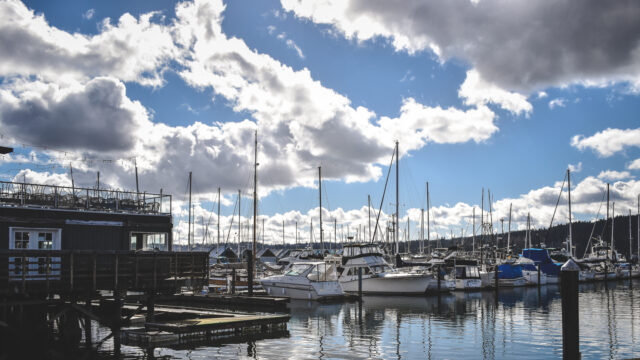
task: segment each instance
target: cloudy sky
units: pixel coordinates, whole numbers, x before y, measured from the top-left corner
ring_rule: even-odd
[[[617,214],[636,210],[640,187],[640,3],[633,0],[610,1],[588,0],[532,1],[465,0],[437,1],[328,0],[192,1],[36,1],[0,0],[0,143],[17,149],[13,155],[0,157],[0,179],[69,184],[69,164],[73,165],[75,183],[92,187],[98,170],[103,183],[113,188],[134,189],[134,161],[139,167],[141,188],[153,192],[162,189],[175,195],[176,239],[186,239],[185,196],[188,173],[192,170],[197,220],[214,225],[217,188],[221,187],[224,237],[233,238],[238,230],[227,230],[239,188],[243,193],[243,224],[251,217],[254,131],[258,130],[260,214],[265,221],[265,242],[281,241],[284,220],[286,241],[293,242],[296,220],[301,238],[308,239],[311,220],[318,239],[317,167],[322,166],[325,232],[332,235],[335,220],[339,235],[368,227],[367,195],[378,210],[395,141],[400,141],[400,205],[403,222],[411,218],[411,239],[419,236],[420,209],[426,207],[425,183],[430,182],[432,235],[471,234],[473,208],[479,218],[482,189],[491,189],[494,226],[512,210],[513,227],[523,229],[529,212],[536,227],[549,225],[567,167],[572,169],[572,197],[575,218],[589,221],[598,215],[606,182],[611,183]],[[396,203],[392,190],[381,205],[383,225]],[[566,185],[555,222],[567,222]],[[202,238],[202,227],[196,227],[196,239]]]

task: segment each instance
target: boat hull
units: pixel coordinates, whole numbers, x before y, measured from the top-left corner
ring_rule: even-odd
[[[400,275],[396,276],[384,276],[362,277],[362,294],[369,294],[402,295],[414,295],[425,294],[428,290],[437,289],[437,279],[431,276],[405,276]],[[345,292],[354,293],[358,293],[358,279],[351,280],[341,280],[341,286]],[[443,281],[441,281],[441,288],[444,288]]]

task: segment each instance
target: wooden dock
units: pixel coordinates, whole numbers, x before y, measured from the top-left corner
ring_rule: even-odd
[[[124,344],[148,348],[153,347],[175,347],[184,346],[191,347],[195,344],[203,344],[226,343],[277,337],[288,336],[286,325],[291,317],[287,315],[228,314],[224,316],[220,316],[159,322],[147,322],[144,328],[122,330],[121,339]]]

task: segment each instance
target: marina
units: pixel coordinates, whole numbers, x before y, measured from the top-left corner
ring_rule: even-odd
[[[84,1],[0,0],[0,360],[135,359],[489,359],[640,359],[640,12],[640,1],[562,0],[365,1],[357,0],[254,0]]]

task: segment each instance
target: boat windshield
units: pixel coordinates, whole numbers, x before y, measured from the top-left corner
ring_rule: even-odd
[[[391,269],[387,266],[385,265],[376,265],[370,267],[372,272],[375,274],[383,273],[385,272],[389,272],[390,270]]]
[[[315,265],[313,270],[307,275],[307,278],[312,281],[337,281],[337,270],[335,264],[324,263]]]
[[[298,276],[302,274],[308,270],[312,265],[310,264],[295,264],[291,266],[291,268],[284,274],[287,276]]]

